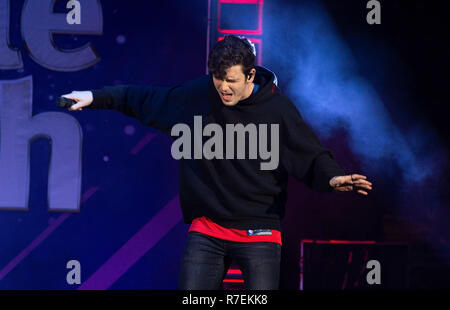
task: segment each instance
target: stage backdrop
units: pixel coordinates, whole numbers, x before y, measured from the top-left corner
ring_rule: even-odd
[[[182,222],[178,199],[177,162],[170,155],[171,138],[115,111],[85,109],[75,113],[56,107],[55,98],[75,90],[97,89],[107,85],[129,84],[171,86],[206,74],[206,55],[212,45],[226,34],[246,35],[254,42],[257,52],[257,63],[275,71],[281,89],[291,100],[347,173],[364,173],[375,186],[367,198],[356,193],[316,194],[295,179],[290,180],[286,218],[283,222],[283,247],[281,288],[299,288],[300,239],[332,239],[377,242],[426,243],[448,267],[449,255],[441,250],[449,241],[448,217],[448,194],[443,194],[449,182],[442,177],[448,169],[448,125],[442,113],[436,113],[444,86],[442,64],[448,63],[448,52],[435,32],[442,28],[438,17],[448,11],[404,1],[382,2],[382,24],[369,24],[367,1],[195,0],[191,1],[47,0],[32,1],[0,0],[0,289],[175,289],[188,226]],[[365,257],[361,264],[373,258],[392,266],[381,256]]]

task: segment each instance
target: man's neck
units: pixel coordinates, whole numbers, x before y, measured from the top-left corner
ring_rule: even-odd
[[[245,96],[240,100],[244,100],[250,97],[253,92],[254,87],[254,83],[252,81],[251,85],[249,85],[248,89],[249,89]]]

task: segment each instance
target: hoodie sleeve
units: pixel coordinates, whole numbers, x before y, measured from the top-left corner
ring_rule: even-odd
[[[330,179],[336,176],[345,175],[343,169],[337,164],[331,151],[323,147],[315,134],[311,128],[303,119],[295,106],[289,100],[287,107],[282,115],[283,132],[283,139],[281,159],[282,164],[286,169],[288,173],[314,190],[322,192],[330,192],[334,190],[329,184]]]
[[[138,119],[144,126],[150,126],[160,130],[169,135],[172,127],[176,123],[183,122],[187,117],[195,112],[200,113],[196,107],[189,104],[193,95],[201,91],[201,84],[203,79],[199,79],[172,87],[129,85],[107,86],[100,89],[92,90],[93,96],[93,102],[86,108],[95,109],[113,109],[118,111],[125,115]]]

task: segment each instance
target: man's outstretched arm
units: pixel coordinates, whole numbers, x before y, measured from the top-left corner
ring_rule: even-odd
[[[187,82],[183,84],[172,87],[129,85],[107,86],[100,89],[85,91],[74,91],[68,94],[61,96],[77,101],[67,110],[72,111],[80,111],[85,108],[92,109],[114,109],[126,115],[137,119],[145,126],[150,126],[160,130],[169,135],[171,128],[174,124],[189,120],[194,113],[201,114],[205,108],[198,100],[194,100],[199,97],[198,93],[203,93],[207,89],[208,81],[206,76],[201,78]]]

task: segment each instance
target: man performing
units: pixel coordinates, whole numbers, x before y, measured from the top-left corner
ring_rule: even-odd
[[[77,101],[69,110],[96,109],[114,109],[128,116],[136,118],[145,126],[151,126],[171,136],[179,136],[182,130],[188,128],[194,135],[182,135],[186,144],[177,150],[183,154],[179,159],[179,193],[184,222],[190,225],[187,243],[184,249],[178,283],[180,289],[219,289],[233,259],[242,271],[245,289],[278,289],[280,268],[281,244],[280,222],[284,215],[287,196],[288,174],[293,176],[314,190],[324,192],[357,190],[360,194],[367,195],[367,191],[372,189],[372,185],[363,175],[357,174],[346,175],[335,161],[332,152],[323,147],[311,128],[305,123],[297,109],[287,97],[280,93],[275,76],[271,71],[255,65],[255,49],[248,39],[230,35],[215,44],[209,55],[208,64],[210,74],[174,87],[135,86],[131,85],[108,86],[98,90],[73,92],[62,96]],[[212,137],[203,144],[206,137],[196,138],[198,119],[204,124],[203,136]],[[190,143],[194,139],[191,157]],[[254,152],[258,146],[259,156]],[[234,140],[235,136],[242,139]]]

